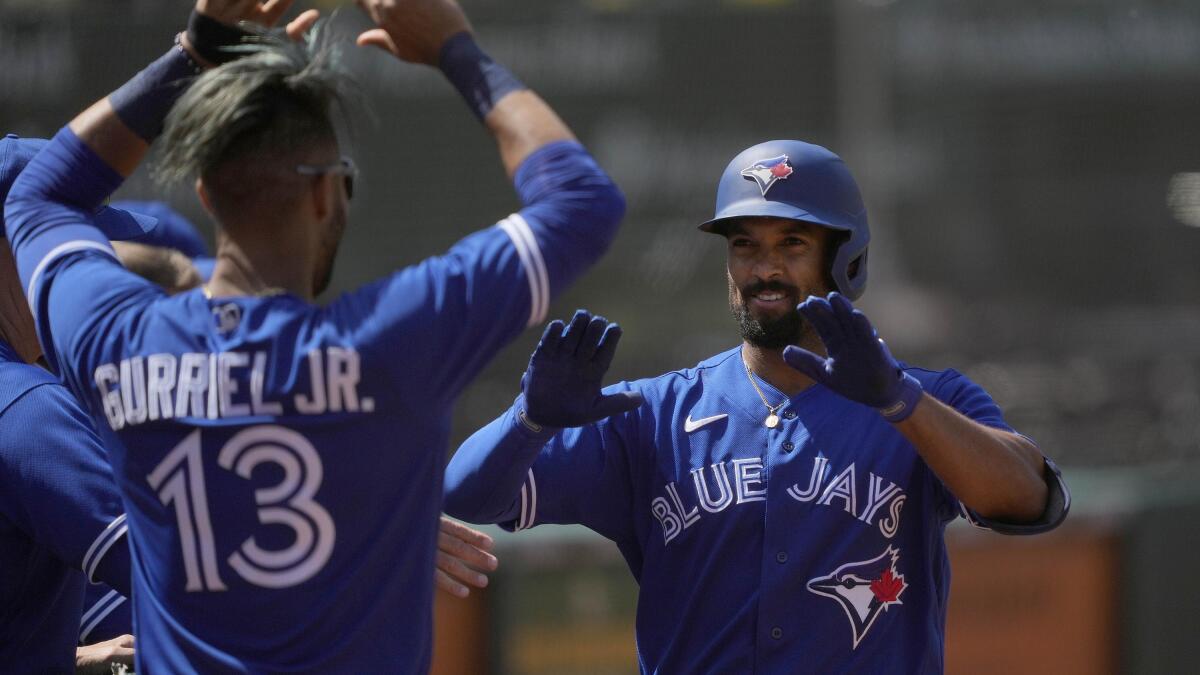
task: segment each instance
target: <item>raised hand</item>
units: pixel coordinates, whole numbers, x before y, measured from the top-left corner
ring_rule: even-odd
[[[643,402],[639,392],[621,392],[610,395],[601,395],[601,380],[612,362],[621,334],[621,327],[600,317],[594,317],[585,310],[577,310],[569,325],[564,328],[563,321],[555,320],[547,326],[522,378],[525,411],[531,421],[538,425],[561,428],[580,426],[636,408]]]
[[[491,552],[494,542],[491,537],[443,515],[440,519],[435,575],[436,586],[460,598],[468,597],[471,588],[485,588],[488,583],[488,576],[479,570],[494,571],[498,565],[498,560]]]
[[[783,353],[784,360],[792,367],[847,398],[877,408],[891,421],[899,421],[907,417],[920,399],[923,390],[915,378],[903,372],[899,365],[862,312],[853,308],[849,300],[834,291],[826,298],[811,296],[798,306],[798,310],[815,330],[825,345],[828,357],[822,357],[800,347],[788,346]]]
[[[196,12],[226,25],[235,26],[241,21],[247,21],[267,27],[272,27],[293,4],[293,0],[197,0],[195,7]],[[303,16],[315,11],[310,9]]]
[[[442,47],[448,38],[458,33],[472,29],[462,10],[454,0],[357,0],[358,6],[362,8],[378,26],[359,35],[356,41],[359,46],[374,46],[385,50],[405,61],[437,66],[439,61]]]

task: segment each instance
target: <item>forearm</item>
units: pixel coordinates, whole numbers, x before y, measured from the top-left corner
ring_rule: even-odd
[[[1031,521],[1041,517],[1047,503],[1048,487],[1044,477],[1045,461],[1041,452],[1027,438],[977,423],[926,393],[908,418],[896,424],[896,428],[911,442],[926,463],[958,499],[969,508],[986,518],[1016,522]]]
[[[536,433],[517,419],[515,407],[475,433],[460,446],[447,467],[444,482],[444,511],[450,516],[474,523],[500,523],[516,519],[520,510],[519,493],[529,471],[545,444],[557,430],[548,428]]]
[[[485,124],[495,139],[505,168],[510,176],[514,176],[522,162],[538,149],[557,141],[574,141],[575,136],[562,120],[538,94],[528,89],[513,92],[501,99],[496,106],[485,118]]]

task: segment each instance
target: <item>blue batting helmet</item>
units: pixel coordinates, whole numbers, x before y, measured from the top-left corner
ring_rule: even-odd
[[[858,299],[864,291],[867,279],[867,252],[870,236],[867,215],[857,184],[840,157],[821,146],[794,140],[774,140],[755,145],[736,156],[727,167],[719,181],[714,218],[701,224],[700,230],[724,234],[724,224],[731,219],[756,216],[775,217],[809,222],[847,233],[833,252],[830,273],[838,291],[852,299]]]

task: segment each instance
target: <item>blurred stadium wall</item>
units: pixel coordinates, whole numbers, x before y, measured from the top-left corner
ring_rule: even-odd
[[[629,379],[687,366],[737,341],[726,310],[721,242],[693,230],[711,212],[716,178],[735,152],[766,137],[798,137],[826,145],[844,155],[864,186],[873,225],[871,283],[862,305],[900,358],[926,366],[959,368],[988,388],[1019,427],[1076,476],[1184,476],[1200,458],[1200,75],[1200,4],[1192,0],[659,0],[463,0],[486,46],[554,104],[624,188],[630,205],[626,226],[606,260],[551,309],[559,317],[582,305],[620,321],[627,330],[611,376]],[[437,74],[349,48],[345,57],[367,103],[350,121],[349,150],[364,170],[331,294],[438,251],[517,207],[488,138]],[[167,46],[191,4],[185,0],[0,0],[0,128],[25,135],[48,135]],[[1172,654],[1197,655],[1197,640],[1176,640],[1144,654],[1132,643],[1186,620],[1160,593],[1129,597],[1133,576],[1180,559],[1176,547],[1129,559],[1128,550],[1154,551],[1181,538],[1163,528],[1195,523],[1194,508],[1165,518],[1149,517],[1155,507],[1131,507],[1109,530],[1078,517],[1063,534],[1028,542],[955,537],[955,598],[982,609],[1015,606],[968,590],[969,578],[989,572],[988,561],[1013,554],[1012,571],[1033,559],[1055,561],[1033,570],[1096,577],[1072,612],[1101,612],[1100,600],[1121,599],[1105,627],[1115,645],[1106,663],[1122,672],[1182,672],[1154,667]],[[535,335],[531,332],[503,354],[462,399],[454,437],[459,440],[509,405]],[[333,22],[347,36],[365,24],[351,3],[297,1],[297,7],[350,5]],[[970,629],[956,612],[949,632],[951,665]],[[151,197],[157,189],[139,172],[120,196]],[[205,223],[193,197],[180,192],[169,196],[182,211]],[[1099,512],[1088,504],[1108,491],[1080,489],[1076,513]],[[1014,603],[1045,619],[1051,610],[1014,594]],[[987,644],[997,655],[1020,656],[1010,643]],[[1057,552],[1037,559],[1043,545]]]

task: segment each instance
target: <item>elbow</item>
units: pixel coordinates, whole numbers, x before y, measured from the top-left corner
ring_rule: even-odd
[[[977,513],[987,519],[1012,523],[1032,523],[1042,520],[1047,512],[1050,496],[1050,490],[1046,481],[1042,476],[1042,470],[1034,471],[1021,472],[1020,479],[1009,482],[1003,493],[995,495],[985,504],[978,507],[972,507]]]
[[[473,479],[478,477],[474,474],[457,468],[452,460],[447,467],[443,484],[443,502],[442,509],[445,514],[463,521],[476,524],[492,522],[486,518],[486,509],[479,496],[481,491],[477,483]]]
[[[617,233],[626,213],[627,205],[624,195],[617,185],[605,176],[605,180],[589,187],[585,203],[577,221],[586,224],[586,233],[592,241],[593,249],[598,257],[607,251],[616,238]]]
[[[469,502],[463,498],[461,492],[447,487],[443,499],[443,512],[447,515],[454,518],[468,522],[477,522],[475,518],[476,515],[475,510]]]
[[[474,510],[468,498],[469,491],[463,488],[461,477],[457,472],[453,471],[453,462],[446,470],[443,488],[443,512],[451,517],[470,522],[474,514]]]
[[[605,229],[614,235],[626,214],[627,204],[624,194],[612,180],[608,179],[596,192],[593,202],[593,212],[598,222]]]

